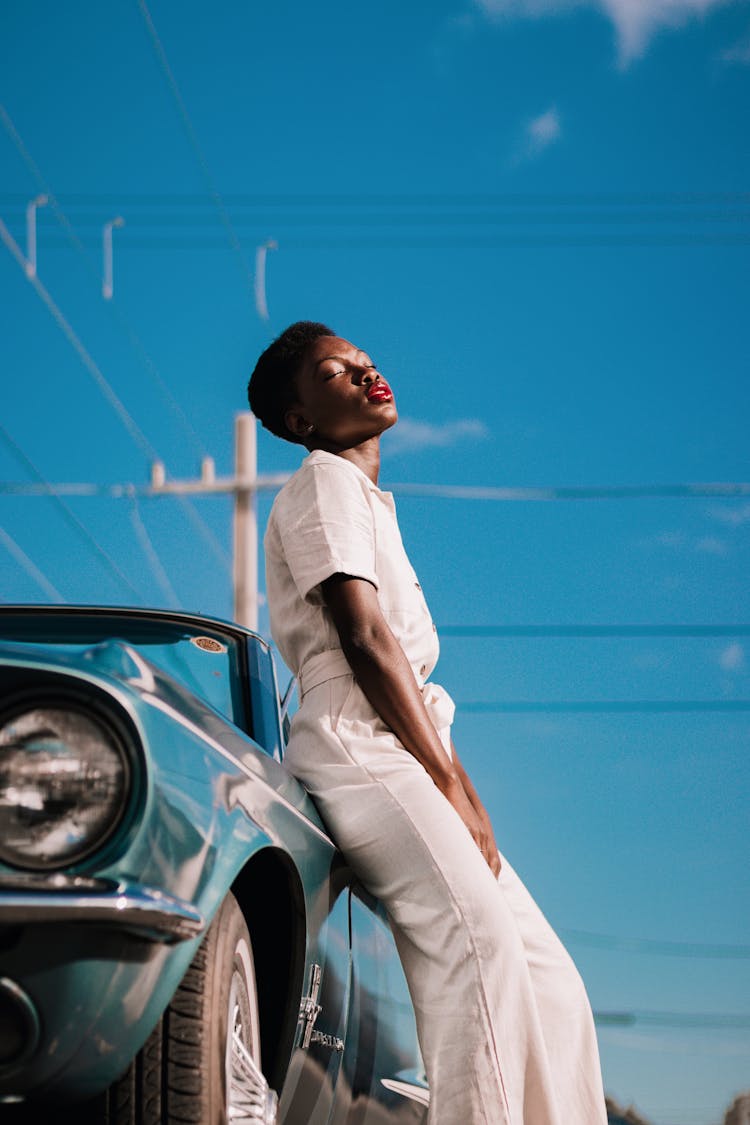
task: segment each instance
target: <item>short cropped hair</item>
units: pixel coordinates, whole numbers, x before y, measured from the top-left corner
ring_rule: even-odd
[[[306,350],[318,337],[335,336],[334,332],[324,324],[310,321],[298,321],[286,328],[259,357],[248,384],[248,398],[251,410],[266,429],[274,434],[291,442],[301,444],[302,440],[289,430],[285,421],[285,414],[294,401],[296,393],[295,380],[303,361]]]

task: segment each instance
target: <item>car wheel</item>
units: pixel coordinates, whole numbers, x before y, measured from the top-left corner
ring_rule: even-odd
[[[234,896],[230,892],[225,899],[191,965],[157,1027],[123,1077],[107,1091],[99,1120],[105,1125],[247,1125],[275,1125],[277,1100],[260,1071],[260,1034],[252,948],[245,920]]]

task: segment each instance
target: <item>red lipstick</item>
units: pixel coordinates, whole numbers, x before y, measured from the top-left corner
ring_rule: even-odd
[[[393,394],[388,384],[382,378],[370,386],[366,393],[368,400],[374,402],[383,402],[392,400]]]

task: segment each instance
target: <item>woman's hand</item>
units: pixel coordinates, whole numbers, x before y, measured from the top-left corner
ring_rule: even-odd
[[[460,760],[454,744],[451,739],[451,754],[454,767],[465,794],[481,826],[481,844],[477,841],[483,854],[495,876],[499,875],[501,868],[501,864],[491,822],[487,812]]]
[[[477,799],[478,808],[468,795],[460,779],[456,777],[442,791],[463,821],[493,873],[497,878],[501,868],[498,851],[490,821],[485,809]]]

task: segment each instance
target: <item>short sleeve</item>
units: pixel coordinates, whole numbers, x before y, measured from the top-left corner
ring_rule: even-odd
[[[374,521],[364,482],[360,481],[355,471],[344,462],[339,465],[326,463],[308,466],[300,475],[286,503],[277,514],[276,521],[284,556],[293,580],[302,598],[316,605],[320,602],[319,585],[328,577],[340,573],[367,580],[377,588],[378,584],[375,568],[375,544]]]

